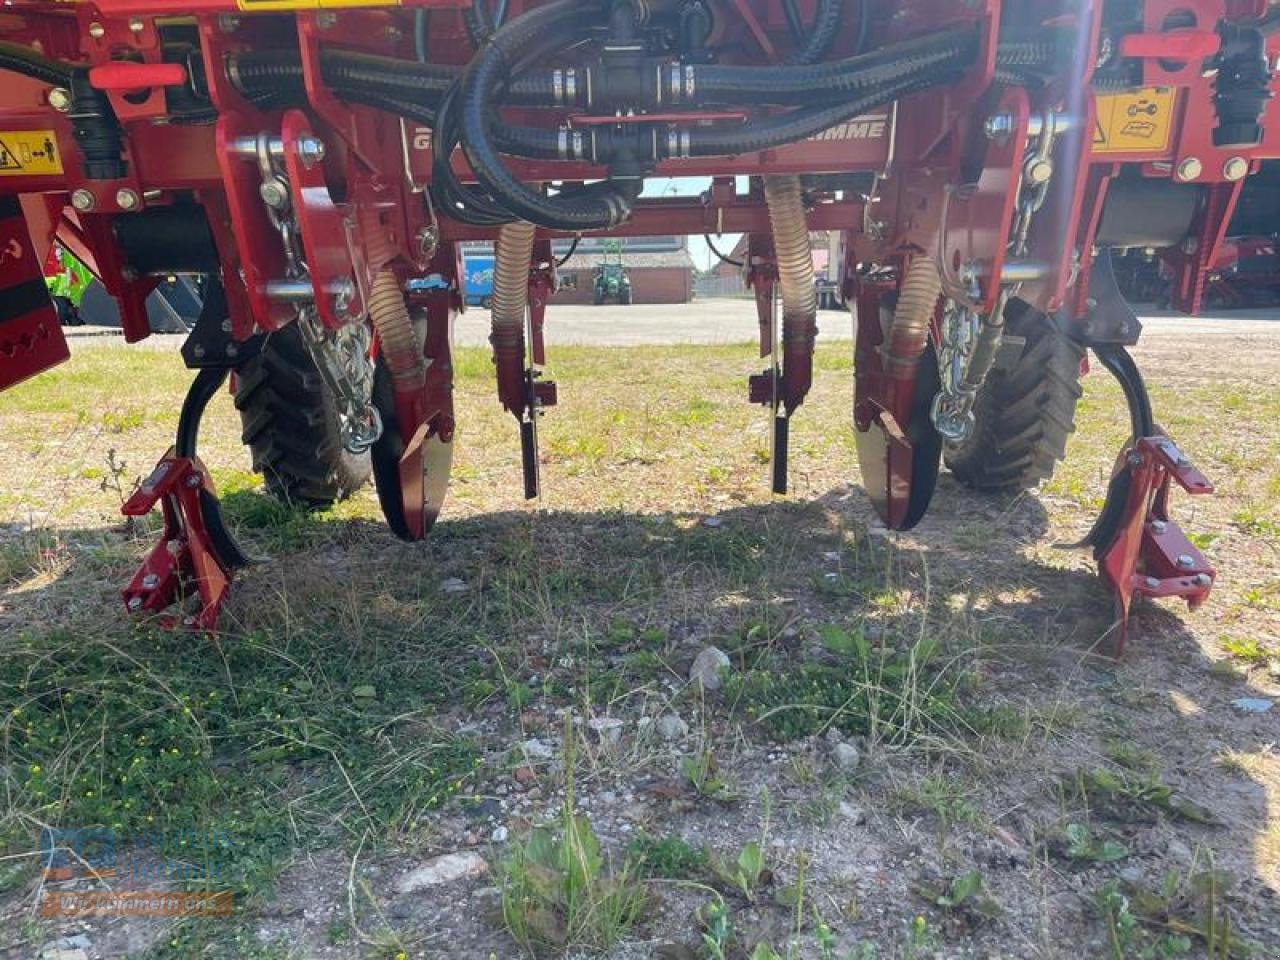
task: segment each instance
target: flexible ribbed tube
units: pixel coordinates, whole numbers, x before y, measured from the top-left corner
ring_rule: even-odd
[[[928,256],[918,256],[912,260],[901,286],[888,340],[885,362],[891,376],[897,379],[910,380],[914,378],[928,341],[929,332],[942,287],[940,274],[934,262]]]
[[[524,328],[528,303],[528,283],[536,230],[535,225],[526,221],[513,221],[502,226],[495,247],[494,271],[491,314],[491,339],[497,371],[499,398],[505,408],[519,413],[523,408],[525,399],[521,391],[524,360]]]
[[[784,324],[790,318],[811,318],[816,314],[817,304],[812,252],[799,177],[794,175],[781,176],[765,176],[764,191],[773,237],[782,299]]]
[[[378,337],[381,354],[396,388],[405,390],[419,388],[424,384],[426,369],[422,345],[416,333],[402,292],[393,270],[385,268],[375,278],[369,296],[369,315]]]
[[[788,175],[764,177],[764,192],[771,226],[782,306],[782,321],[784,404],[789,414],[802,401],[811,384],[813,347],[817,331],[816,324],[817,301],[812,251],[799,176]]]

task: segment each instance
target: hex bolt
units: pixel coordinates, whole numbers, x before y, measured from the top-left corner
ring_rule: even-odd
[[[115,199],[118,206],[124,210],[131,210],[136,208],[140,203],[140,198],[137,192],[130,188],[122,188],[117,191]]]
[[[104,37],[106,32],[104,27],[101,23],[95,22],[88,27],[88,32],[91,38],[96,39],[100,39]]]
[[[1197,157],[1189,156],[1178,163],[1176,170],[1177,179],[1184,181],[1193,181],[1199,178],[1203,170],[1203,164]]]
[[[336,14],[328,11],[321,11],[315,15],[315,25],[321,30],[328,30],[336,24],[337,20]]]
[[[50,107],[59,112],[65,112],[69,111],[72,101],[70,93],[67,89],[60,87],[52,87],[47,94],[47,101]]]
[[[189,628],[193,627],[197,625],[197,619],[193,616],[185,616],[182,621],[184,626]]]
[[[1184,569],[1190,569],[1194,564],[1193,558],[1190,555],[1182,554],[1177,557],[1177,566]]]
[[[192,474],[185,481],[187,486],[192,488],[199,487],[201,483],[201,478],[199,474]]]
[[[71,195],[71,204],[76,211],[85,212],[92,211],[97,203],[94,196],[88,189],[80,188],[73,191]]]
[[[135,611],[141,608],[143,601],[141,597],[137,596],[133,596],[128,601],[127,605],[129,610]]]
[[[1167,522],[1162,520],[1153,520],[1151,526],[1154,533],[1159,534],[1165,533],[1167,526]]]
[[[153,573],[149,573],[142,579],[142,586],[147,589],[153,589],[159,584],[159,579],[157,575]]]
[[[144,22],[140,19],[136,18],[131,18],[128,25],[130,31],[136,34],[142,33],[145,28]]]
[[[241,21],[240,17],[233,15],[220,15],[217,20],[218,26],[221,32],[228,34],[233,33],[240,27]]]
[[[326,149],[324,142],[318,138],[310,135],[304,135],[297,141],[297,154],[307,168],[325,159]]]
[[[1238,156],[1234,156],[1225,161],[1222,171],[1224,178],[1229,181],[1237,181],[1245,177],[1249,170],[1249,161],[1242,157]]]
[[[1161,581],[1157,578],[1152,576],[1148,576],[1145,582],[1147,587],[1154,590],[1159,588]]]

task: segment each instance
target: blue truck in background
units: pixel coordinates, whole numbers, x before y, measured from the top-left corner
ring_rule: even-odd
[[[463,262],[465,300],[468,305],[489,309],[491,305],[494,269],[494,255],[490,253],[464,253]]]

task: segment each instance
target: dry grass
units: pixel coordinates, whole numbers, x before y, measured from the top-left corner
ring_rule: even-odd
[[[203,822],[236,808],[254,853],[235,856],[235,882],[251,895],[238,926],[187,930],[174,950],[274,957],[249,930],[268,883],[322,842],[372,857],[456,843],[458,804],[489,796],[527,761],[509,748],[537,736],[553,741],[560,710],[579,715],[578,779],[582,793],[666,791],[648,806],[655,836],[691,829],[712,849],[732,850],[757,833],[762,804],[779,804],[779,832],[803,851],[816,909],[847,943],[876,942],[891,957],[902,937],[995,955],[1058,957],[1051,945],[1101,936],[1089,874],[1079,904],[1052,842],[1066,824],[1104,818],[1060,786],[1079,768],[1124,770],[1133,756],[1151,756],[1161,778],[1210,808],[1221,825],[1105,823],[1155,874],[1174,863],[1151,844],[1214,845],[1219,865],[1244,885],[1276,887],[1280,767],[1262,719],[1235,712],[1232,698],[1274,694],[1280,503],[1280,383],[1259,360],[1261,340],[1153,346],[1147,370],[1165,426],[1218,483],[1221,496],[1177,508],[1223,576],[1213,601],[1198,613],[1156,606],[1141,610],[1127,659],[1116,666],[1094,655],[1110,612],[1085,555],[1052,549],[1087,528],[1124,429],[1118,389],[1092,375],[1068,463],[1041,494],[995,501],[969,495],[944,476],[931,516],[910,536],[872,537],[852,455],[849,345],[822,345],[813,395],[792,423],[793,496],[778,501],[767,493],[768,418],[745,402],[745,376],[759,365],[750,347],[567,348],[552,354],[563,405],[542,422],[544,513],[520,500],[517,428],[495,404],[488,357],[474,348],[459,353],[461,427],[447,512],[428,544],[401,545],[383,531],[371,490],[321,517],[277,511],[257,492],[229,399],[214,401],[201,440],[238,533],[263,562],[238,582],[218,645],[130,628],[116,595],[155,531],[121,529],[118,503],[169,443],[186,374],[176,354],[99,347],[0,398],[0,631],[9,650],[0,707],[39,711],[67,693],[66,721],[47,726],[50,796],[34,797],[8,722],[0,763],[8,771],[0,824],[11,851],[29,849],[33,821],[122,814],[124,799],[175,822]],[[190,759],[132,793],[107,779],[93,803],[75,793],[77,770],[112,754],[109,726],[166,737]],[[933,864],[939,878],[981,868],[1006,917],[971,927],[944,910],[917,929],[906,869],[865,864]],[[726,690],[702,697],[684,684],[691,655],[712,641],[732,657]],[[820,734],[866,735],[864,772],[831,777]],[[704,796],[687,786],[680,761],[710,754],[734,796]],[[1230,903],[1252,935],[1280,930],[1280,910],[1244,898]],[[991,850],[1031,850],[1041,889],[1029,891],[1017,871],[994,871]],[[671,747],[638,722],[673,710],[691,721],[688,741]],[[661,936],[696,940],[684,901],[649,919]],[[830,832],[842,800],[874,811],[866,836]],[[362,931],[390,924],[385,886],[369,880]],[[507,956],[497,928],[460,905],[456,922]],[[25,874],[13,882],[12,916],[26,916],[33,891]],[[618,718],[625,726],[616,744],[593,731],[589,721]],[[559,760],[534,761],[540,788],[554,788]],[[337,934],[306,930],[300,956]],[[830,905],[865,901],[873,908],[855,919]],[[0,950],[39,940],[38,929],[0,941]],[[452,576],[466,581],[467,593],[440,592]]]

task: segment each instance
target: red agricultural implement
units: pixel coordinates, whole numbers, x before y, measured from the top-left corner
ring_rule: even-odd
[[[788,424],[810,389],[816,305],[809,231],[841,232],[840,292],[857,316],[854,421],[863,484],[888,527],[908,529],[926,512],[943,462],[966,485],[995,490],[1034,486],[1065,453],[1087,349],[1122,383],[1133,435],[1118,459],[1102,513],[1086,540],[1116,601],[1120,637],[1134,595],[1205,600],[1215,573],[1169,516],[1170,487],[1206,494],[1211,486],[1159,427],[1130,354],[1141,328],[1114,282],[1112,248],[1155,247],[1174,270],[1173,306],[1194,313],[1245,180],[1264,158],[1280,156],[1280,116],[1273,98],[1276,18],[1264,0],[409,0],[101,0],[81,3],[11,0],[0,15],[0,388],[51,367],[68,354],[40,269],[54,240],[82,260],[118,301],[126,340],[149,335],[144,300],[162,275],[202,275],[204,309],[182,352],[195,375],[174,446],[124,509],[165,511],[164,537],[124,593],[129,610],[154,614],[189,595],[186,623],[211,628],[242,553],[225,527],[195,443],[202,409],[230,375],[255,463],[277,496],[319,507],[351,492],[372,473],[390,529],[404,539],[424,538],[442,508],[455,428],[449,329],[462,300],[458,244],[475,239],[496,241],[491,337],[499,400],[518,424],[527,496],[538,493],[537,421],[558,395],[542,377],[544,309],[555,282],[551,240],[588,234],[746,233],[766,372],[750,378],[749,398],[769,408],[774,432],[773,490],[786,492]],[[649,177],[708,177],[702,196],[649,198],[641,190]]]

